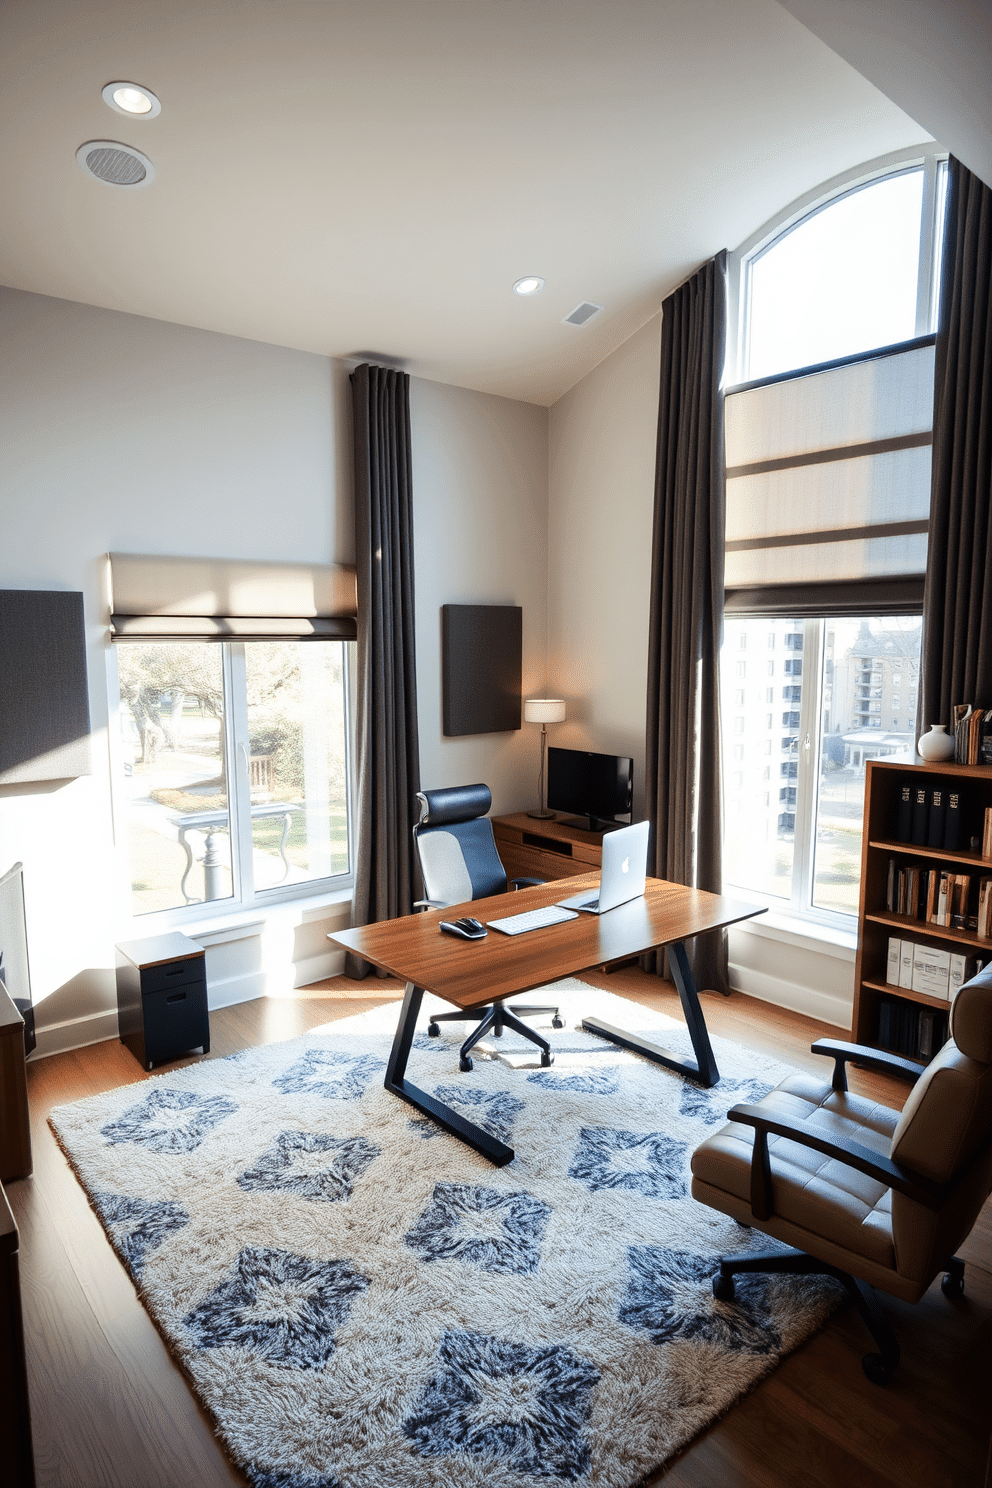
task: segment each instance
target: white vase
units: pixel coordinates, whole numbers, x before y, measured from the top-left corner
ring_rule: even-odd
[[[931,762],[947,761],[953,757],[955,750],[954,738],[947,734],[945,724],[933,724],[928,731],[921,736],[917,745],[918,754],[925,760]]]

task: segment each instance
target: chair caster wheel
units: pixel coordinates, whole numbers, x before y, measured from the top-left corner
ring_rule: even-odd
[[[941,1283],[941,1290],[946,1297],[956,1300],[961,1298],[964,1294],[964,1279],[963,1272],[949,1271],[943,1276]]]
[[[715,1298],[722,1301],[733,1301],[735,1297],[734,1281],[732,1276],[717,1273],[712,1279],[712,1291]]]
[[[891,1382],[892,1374],[892,1366],[886,1362],[882,1355],[876,1354],[866,1354],[862,1360],[862,1368],[868,1380],[874,1384],[883,1385]]]
[[[543,1051],[542,1050],[540,1063],[543,1068],[548,1068],[553,1064],[554,1058],[553,1054]]]
[[[440,1027],[435,1023],[429,1023],[427,1032],[430,1037],[438,1037],[440,1033]]]
[[[474,1068],[473,1061],[470,1056],[460,1056],[459,1061],[459,1067],[462,1072],[469,1072]]]
[[[558,1029],[564,1028],[565,1024],[563,1019],[556,1015],[552,1019],[552,1027]]]

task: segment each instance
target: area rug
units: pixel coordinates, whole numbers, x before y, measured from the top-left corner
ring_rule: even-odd
[[[710,1284],[718,1256],[748,1246],[752,1233],[689,1197],[690,1153],[737,1101],[756,1101],[788,1071],[725,1041],[713,1041],[722,1079],[711,1091],[577,1029],[582,1016],[594,1013],[616,1025],[650,1031],[682,1055],[690,1052],[686,1031],[670,1019],[571,980],[555,985],[567,1028],[550,1031],[556,1063],[541,1070],[537,1050],[508,1034],[480,1049],[472,1073],[458,1073],[459,1024],[416,1038],[408,1076],[515,1147],[515,1159],[499,1170],[381,1088],[397,1007],[330,1024],[306,1037],[200,1063],[56,1110],[50,1121],[140,1296],[209,1411],[228,1450],[256,1488],[529,1488],[561,1482],[631,1488],[645,1480],[819,1325],[839,1298],[835,1283],[821,1278],[741,1277],[734,1304],[715,1301]]]

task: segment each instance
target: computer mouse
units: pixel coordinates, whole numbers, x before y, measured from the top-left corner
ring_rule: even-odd
[[[443,932],[467,939],[475,939],[484,938],[487,934],[486,928],[476,919],[469,917],[463,917],[454,922],[446,921],[440,922],[440,928]]]

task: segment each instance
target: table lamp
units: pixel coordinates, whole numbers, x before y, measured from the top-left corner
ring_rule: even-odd
[[[539,781],[539,809],[526,812],[529,817],[541,819],[549,819],[554,817],[555,813],[545,808],[545,777],[547,738],[547,724],[564,721],[566,716],[566,706],[564,700],[552,698],[531,698],[524,701],[524,721],[541,724],[541,759]]]

